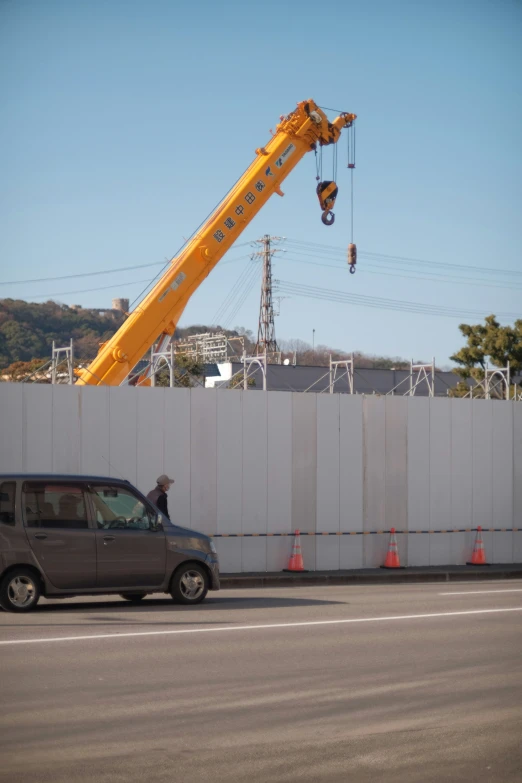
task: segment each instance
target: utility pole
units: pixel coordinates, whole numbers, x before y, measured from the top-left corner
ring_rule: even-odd
[[[254,255],[263,259],[263,271],[257,340],[254,353],[257,356],[277,355],[279,351],[275,335],[272,281],[272,257],[276,250],[272,249],[272,241],[281,239],[278,237],[272,237],[266,234],[263,238],[257,241],[263,248]]]

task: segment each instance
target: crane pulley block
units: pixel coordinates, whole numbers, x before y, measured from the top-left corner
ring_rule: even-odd
[[[317,184],[316,191],[322,211],[321,220],[326,225],[331,225],[334,223],[335,217],[332,211],[336,199],[338,194],[338,187],[334,181],[322,181]]]
[[[348,246],[348,264],[350,268],[350,273],[355,273],[356,269],[355,269],[357,261],[357,249],[355,243],[350,243]]]

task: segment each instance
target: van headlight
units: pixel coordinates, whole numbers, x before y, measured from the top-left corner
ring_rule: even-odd
[[[210,543],[209,544],[210,550],[212,553],[217,555],[217,550],[214,543],[212,539],[210,539]]]

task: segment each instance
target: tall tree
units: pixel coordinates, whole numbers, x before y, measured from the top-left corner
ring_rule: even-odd
[[[485,323],[476,325],[460,324],[459,329],[467,341],[466,345],[449,358],[460,366],[452,370],[463,379],[473,378],[477,381],[482,381],[485,376],[486,365],[489,364],[499,368],[506,367],[509,362],[512,373],[522,373],[522,319],[516,320],[513,326],[501,326],[494,315],[490,315],[485,318]],[[470,390],[461,382],[455,390],[456,397]]]

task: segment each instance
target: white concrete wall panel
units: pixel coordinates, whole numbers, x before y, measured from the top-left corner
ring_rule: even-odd
[[[242,533],[242,492],[243,470],[243,392],[235,390],[216,391],[217,400],[217,533]]]
[[[135,388],[137,411],[137,486],[146,494],[156,486],[156,479],[165,472],[170,477],[176,479],[164,466],[165,408],[165,397],[166,389],[159,387],[152,388]],[[169,499],[173,496],[172,487],[169,491]],[[174,512],[170,507],[171,503],[169,507],[169,514]]]
[[[516,531],[513,535],[513,562],[518,563],[522,563],[522,531]]]
[[[176,480],[169,492],[169,510],[171,518],[174,522],[182,526],[192,527],[191,509],[191,389],[164,388],[164,458],[162,471]],[[146,488],[140,487],[144,492]]]
[[[473,431],[473,527],[481,526],[489,528],[492,524],[493,512],[492,470],[493,414],[493,405],[500,403],[492,400],[472,400]]]
[[[243,464],[242,487],[242,533],[266,533],[267,527],[267,394],[240,392],[243,396]]]
[[[219,558],[220,564],[220,574],[237,573],[241,571],[241,562],[242,542],[242,538],[215,538],[214,541]]]
[[[364,470],[363,489],[364,531],[368,532],[377,531],[384,531],[385,527],[386,467],[386,425],[385,421],[386,399],[378,397],[366,397],[363,403],[363,428],[365,472]],[[378,567],[384,563],[387,545],[387,537],[383,535],[365,535],[363,541],[364,567]]]
[[[284,392],[273,392],[267,395],[267,532],[290,532],[292,528],[292,395]],[[267,558],[272,558],[274,551],[271,547],[267,552]]]
[[[344,535],[340,537],[340,569],[359,569],[363,568],[363,535]]]
[[[514,471],[513,478],[514,483],[513,492],[514,504],[513,527],[522,530],[522,405],[517,402],[513,402],[513,419],[514,423],[513,434],[513,467]],[[519,532],[515,545],[515,552],[518,552],[518,542],[522,534]],[[515,562],[522,562],[522,556],[519,557]]]
[[[292,537],[274,537],[269,535],[266,540],[266,553],[267,563],[266,567],[268,572],[272,572],[281,571],[287,567],[289,558],[291,553],[291,547]]]
[[[267,537],[248,537],[241,539],[241,570],[244,572],[263,572],[267,570]]]
[[[472,407],[469,400],[453,399],[450,404],[451,408],[451,519],[448,525],[450,529],[467,529],[472,527],[473,486],[472,463]],[[466,533],[452,533],[450,537],[450,564],[459,565],[466,563],[470,557],[468,538]]]
[[[408,530],[428,530],[430,526],[430,404],[429,398],[413,397],[408,399],[407,428],[407,467],[408,505]],[[424,551],[424,544],[415,544],[419,552]],[[417,541],[418,535],[410,539]],[[428,565],[424,562],[419,564]]]
[[[81,388],[80,403],[81,407],[80,424],[81,457],[80,464],[81,473],[89,475],[107,476],[111,475],[110,466],[110,394],[111,390],[107,387],[92,387],[86,386]]]
[[[359,395],[339,395],[340,433],[339,454],[340,498],[340,531],[345,532],[355,532],[363,530],[363,495],[364,491],[363,478],[363,397]]]
[[[53,393],[53,385],[24,384],[22,390],[24,407],[22,439],[23,447],[23,467],[25,472],[52,472],[52,453],[53,407],[52,403]]]
[[[80,419],[81,391],[80,387],[71,387],[67,385],[53,385],[53,433],[52,466],[53,472],[74,474],[81,473],[81,436]]]
[[[430,553],[430,566],[442,565],[446,565],[451,562],[451,534],[443,534],[435,533],[429,535]]]
[[[316,531],[321,532],[337,532],[340,528],[340,471],[340,436],[339,403],[340,395],[320,394],[317,398],[317,516]],[[319,563],[321,559],[318,551],[317,555]]]
[[[363,546],[364,556],[363,563],[365,568],[375,568],[380,567],[384,564],[389,542],[389,536],[384,534],[375,535],[371,534],[363,535]]]
[[[386,529],[408,530],[407,483],[407,408],[408,400],[403,397],[390,396],[385,398],[385,425],[386,429],[385,440],[385,456],[386,460],[385,469],[385,525]],[[403,537],[404,542],[407,543],[407,537]],[[403,554],[406,556],[407,546]]]
[[[454,565],[461,565],[466,563],[469,559],[469,546],[468,548],[467,537],[471,534],[459,532],[450,534],[450,559],[449,564]]]
[[[129,387],[116,387],[109,390],[109,418],[110,434],[109,475],[126,479],[133,484],[137,484],[137,400],[136,389]]]
[[[451,525],[451,399],[430,399],[430,530],[447,530]],[[430,534],[430,565],[440,565],[450,562],[451,554],[451,548],[450,535]]]
[[[386,489],[386,399],[378,397],[369,397],[364,400],[363,409],[364,435],[364,456],[365,460],[364,485],[364,531],[381,531],[385,529],[386,521],[385,507]]]
[[[403,565],[414,566],[426,566],[430,565],[430,536],[427,534],[410,533],[408,537],[408,563],[400,563]]]
[[[513,464],[514,474],[513,501],[514,505],[513,522],[513,527],[517,530],[513,534],[513,561],[517,563],[522,563],[522,404],[519,402],[513,402],[513,420],[514,424],[513,433]]]
[[[450,401],[451,413],[451,520],[447,523],[452,530],[472,527],[473,485],[472,464],[472,405],[468,399],[454,399]]]
[[[491,536],[492,540],[492,550],[486,549],[486,558],[488,562],[499,563],[513,563],[513,531],[508,532],[496,532]]]
[[[513,404],[492,406],[493,421],[492,434],[492,480],[493,506],[492,510],[491,527],[498,528],[513,528],[513,522],[513,422]],[[500,547],[501,536],[499,536],[498,546]]]
[[[407,400],[407,483],[408,527],[409,531],[422,530],[428,530],[430,526],[430,451],[429,447],[430,437],[430,398],[412,397]],[[426,566],[430,563],[429,555],[430,547],[428,535],[418,533],[409,535],[408,546],[408,565]]]
[[[217,458],[217,391],[201,388],[197,388],[190,391],[191,406],[190,411],[191,441],[190,459],[191,465],[191,527],[206,533],[217,533],[217,472],[216,468]]]
[[[430,399],[430,432],[429,445],[430,467],[430,529],[447,529],[451,524],[451,476],[452,472],[451,453],[451,400],[444,400]]]
[[[316,537],[316,570],[339,570],[340,566],[340,536],[322,536],[320,535]]]
[[[317,394],[292,393],[292,525],[294,530],[298,529],[309,532],[315,532],[316,526],[317,492],[317,414],[316,410],[317,400]]]
[[[0,473],[6,473],[22,471],[25,469],[23,458],[23,436],[24,420],[23,389],[21,385],[13,383],[0,383]]]

